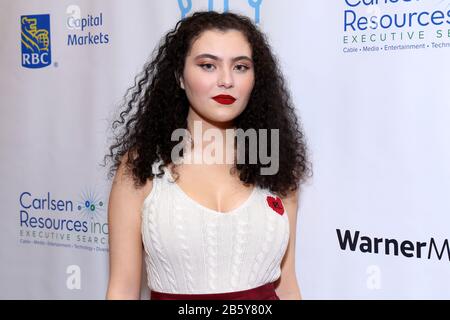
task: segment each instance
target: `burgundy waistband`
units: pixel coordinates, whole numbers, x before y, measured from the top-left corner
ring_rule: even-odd
[[[222,293],[206,294],[180,294],[164,293],[151,290],[151,300],[280,300],[275,291],[274,283],[270,283],[251,289],[240,291]]]

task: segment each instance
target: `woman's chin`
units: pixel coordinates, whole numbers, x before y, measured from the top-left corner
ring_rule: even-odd
[[[205,119],[207,121],[211,124],[220,128],[225,128],[234,126],[233,125],[233,121],[236,117],[235,116],[225,115],[222,114],[218,115],[216,115],[218,114],[214,115]]]

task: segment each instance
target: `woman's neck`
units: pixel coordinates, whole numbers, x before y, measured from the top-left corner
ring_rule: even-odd
[[[198,153],[201,153],[202,159],[202,163],[211,163],[211,155],[214,156],[217,162],[225,164],[232,164],[229,162],[234,162],[236,149],[234,141],[235,127],[232,121],[228,122],[215,122],[204,118],[190,108],[187,119],[187,130],[189,131],[193,145],[192,153],[196,154],[197,160],[199,159]],[[210,160],[205,159],[207,156]]]

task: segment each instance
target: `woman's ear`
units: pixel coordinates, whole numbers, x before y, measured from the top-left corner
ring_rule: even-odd
[[[181,76],[179,76],[177,72],[175,72],[175,76],[174,74],[177,83],[183,90],[185,89],[183,80]]]
[[[184,90],[185,89],[184,82],[182,77],[179,78],[180,83],[180,87]]]

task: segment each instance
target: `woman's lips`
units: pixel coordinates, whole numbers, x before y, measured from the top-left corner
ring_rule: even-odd
[[[219,95],[212,98],[217,102],[221,104],[228,105],[229,105],[235,102],[236,99],[233,97],[229,95]]]

